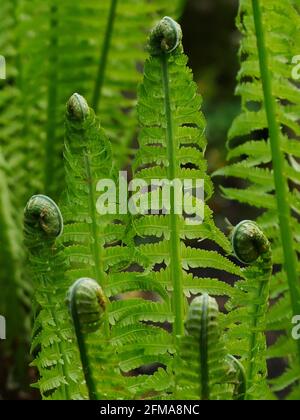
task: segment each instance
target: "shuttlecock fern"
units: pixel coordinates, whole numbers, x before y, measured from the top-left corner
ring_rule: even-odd
[[[34,324],[32,342],[32,352],[35,358],[32,364],[38,368],[40,377],[36,385],[39,389],[44,399],[81,399],[86,397],[87,393],[84,381],[83,372],[80,366],[79,355],[72,326],[67,307],[61,303],[65,300],[68,289],[68,284],[64,275],[65,267],[65,260],[61,246],[56,241],[57,237],[62,233],[63,221],[59,208],[48,196],[34,196],[28,201],[24,213],[24,221],[25,241],[29,252],[30,264],[34,279]]]
[[[227,188],[222,189],[227,197],[264,210],[264,214],[257,220],[272,242],[274,263],[282,267],[282,271],[274,276],[271,283],[271,296],[278,301],[270,310],[268,317],[268,329],[277,331],[287,330],[286,345],[283,346],[281,337],[274,350],[270,349],[270,356],[275,355],[279,345],[285,348],[285,355],[289,354],[291,367],[287,374],[290,380],[279,380],[280,384],[273,389],[278,390],[299,380],[300,342],[293,342],[290,337],[292,315],[298,314],[300,310],[300,292],[297,257],[298,243],[298,216],[299,211],[297,186],[299,181],[299,175],[296,162],[299,152],[297,142],[299,131],[297,112],[299,105],[299,88],[292,78],[293,58],[297,53],[299,36],[296,29],[299,24],[299,13],[293,2],[282,3],[276,0],[267,2],[241,1],[238,23],[239,28],[244,36],[242,42],[240,53],[241,59],[241,69],[238,76],[237,94],[242,98],[242,113],[234,122],[229,133],[229,158],[233,164],[218,171],[217,175],[243,179],[247,185],[245,189]]]
[[[232,366],[227,358],[224,341],[218,319],[219,312],[217,301],[206,294],[196,298],[190,304],[187,320],[185,324],[186,330],[185,336],[181,338],[180,347],[180,355],[179,368],[176,369],[177,397],[181,399],[212,400],[225,399],[233,399],[234,389],[234,385],[231,381],[230,369]],[[235,375],[237,371],[233,368]]]
[[[65,162],[67,191],[64,198],[63,212],[65,220],[65,228],[63,238],[66,247],[64,252],[69,264],[66,274],[70,287],[75,280],[81,277],[92,278],[101,286],[107,299],[107,308],[103,323],[103,327],[100,332],[89,337],[90,345],[93,349],[90,353],[91,363],[96,371],[95,382],[98,386],[97,393],[99,399],[112,398],[115,391],[112,378],[114,370],[117,383],[119,378],[119,389],[121,389],[121,376],[117,365],[111,369],[115,347],[109,343],[112,335],[111,326],[126,312],[119,301],[115,300],[110,303],[109,299],[121,293],[131,290],[130,277],[125,273],[118,273],[131,262],[134,254],[132,246],[126,246],[127,228],[127,217],[114,214],[102,214],[99,210],[98,201],[101,194],[97,187],[99,182],[104,179],[118,182],[113,164],[111,145],[93,111],[82,96],[74,94],[70,99],[67,105],[66,121]]]
[[[10,169],[8,178],[10,199],[15,212],[9,216],[16,221],[17,226],[22,226],[22,212],[29,196],[43,192],[57,200],[64,188],[64,179],[62,162],[64,129],[63,120],[65,102],[72,92],[79,91],[92,99],[116,144],[114,152],[121,164],[126,162],[129,146],[134,137],[136,127],[133,108],[135,103],[136,86],[141,78],[141,73],[138,69],[145,56],[144,46],[145,38],[144,33],[160,13],[164,13],[167,9],[176,16],[182,11],[184,2],[178,0],[170,5],[167,0],[160,1],[112,0],[81,2],[50,0],[42,3],[37,0],[29,2],[21,0],[2,0],[0,15],[2,30],[0,37],[0,54],[6,58],[6,80],[0,80],[0,143],[4,157]],[[22,228],[18,227],[15,238],[16,248],[22,251]],[[25,283],[15,293],[24,295],[29,288],[30,280],[24,272]],[[13,284],[12,273],[0,280]],[[23,254],[19,253],[18,258],[22,266]],[[20,320],[28,321],[28,317],[21,317]],[[7,342],[15,337],[9,336]]]
[[[152,304],[152,316],[141,313],[137,319],[172,323],[172,336],[163,330],[156,329],[156,336],[151,337],[152,352],[157,352],[160,348],[161,361],[166,367],[166,372],[171,375],[173,358],[169,356],[176,351],[177,337],[183,335],[187,302],[186,297],[193,293],[210,292],[225,296],[232,288],[215,279],[204,279],[195,277],[190,270],[194,268],[212,268],[226,271],[237,276],[241,274],[240,269],[227,259],[216,252],[193,248],[186,244],[187,239],[208,239],[216,243],[226,251],[230,253],[230,247],[225,236],[215,227],[210,209],[205,206],[203,223],[190,223],[190,214],[185,217],[175,213],[175,194],[172,186],[170,190],[169,212],[164,212],[161,198],[156,199],[152,213],[144,205],[155,191],[150,191],[147,185],[159,187],[159,180],[165,180],[204,179],[208,198],[212,192],[211,182],[206,174],[206,165],[203,155],[206,144],[204,133],[205,121],[200,111],[201,99],[197,94],[190,70],[186,67],[187,59],[182,50],[181,39],[182,35],[180,26],[169,17],[164,17],[150,33],[149,44],[150,58],[146,61],[143,82],[139,89],[138,112],[141,129],[139,139],[140,148],[133,163],[134,180],[141,179],[146,183],[139,191],[138,198],[132,206],[138,213],[132,221],[141,261],[146,270],[144,276],[151,279],[163,287],[164,293],[160,293],[159,301]],[[145,354],[144,345],[135,343],[131,348],[136,354]],[[172,393],[172,379],[166,382],[167,387],[165,392]],[[200,217],[201,200],[193,197],[198,206],[196,212]],[[162,371],[157,371],[153,378],[160,375]],[[155,361],[155,353],[153,358],[148,360]]]
[[[67,300],[72,318],[80,352],[81,361],[89,394],[90,400],[103,399],[108,397],[106,393],[107,383],[111,389],[115,385],[114,393],[118,388],[119,396],[121,392],[121,377],[117,384],[113,383],[112,369],[116,369],[112,362],[112,353],[108,355],[109,349],[109,341],[107,341],[106,333],[101,327],[105,318],[106,302],[107,300],[103,293],[102,289],[96,281],[88,278],[84,278],[76,281],[69,290]],[[97,336],[97,346],[90,346],[90,335],[99,332]],[[90,352],[97,353],[98,359],[97,365],[92,364],[93,357],[91,357]],[[94,377],[97,371],[97,378],[101,377],[101,381],[97,385]],[[100,394],[96,390],[100,388]],[[109,397],[114,396],[112,393]]]
[[[245,365],[247,388],[245,394],[245,399],[259,399],[270,398],[271,396],[267,386],[266,341],[265,333],[267,328],[266,323],[266,316],[268,309],[268,304],[270,284],[270,280],[272,272],[272,257],[270,243],[265,235],[256,223],[247,220],[241,222],[235,227],[231,233],[231,237],[233,249],[236,256],[242,263],[249,265],[243,272],[245,279],[235,283],[235,287],[240,293],[238,298],[231,298],[227,304],[228,309],[230,310],[229,314],[225,316],[225,325],[228,329],[226,333],[227,337],[227,346],[230,353],[241,358],[241,362]]]

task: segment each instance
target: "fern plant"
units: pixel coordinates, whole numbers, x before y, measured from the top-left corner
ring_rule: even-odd
[[[7,354],[15,350],[17,335],[25,344],[31,293],[33,299],[32,366],[36,367],[39,375],[36,385],[43,399],[153,399],[234,400],[275,399],[277,391],[290,391],[288,398],[299,399],[300,363],[300,345],[290,337],[292,315],[300,314],[300,289],[298,277],[298,146],[298,84],[291,79],[291,64],[297,52],[299,8],[294,0],[284,6],[278,1],[241,0],[238,24],[243,36],[240,57],[242,62],[237,91],[242,99],[242,112],[233,123],[228,140],[230,165],[217,171],[215,175],[242,179],[247,188],[222,188],[224,195],[263,210],[256,223],[245,219],[232,229],[229,240],[218,228],[208,203],[213,193],[213,185],[207,173],[205,119],[201,111],[202,101],[183,52],[181,26],[168,15],[160,20],[150,32],[145,67],[144,31],[164,10],[177,16],[182,12],[185,1],[114,0],[79,2],[49,0],[45,3],[22,0],[4,1],[0,13],[7,35],[0,35],[0,45],[9,61],[9,80],[0,84],[0,285],[5,292],[1,294],[0,313],[9,316]],[[288,368],[281,376],[268,382],[267,358],[279,358],[287,360]],[[132,178],[127,191],[119,174],[132,158]],[[270,331],[281,337],[267,349],[267,335]],[[26,355],[16,353],[17,369],[22,372]],[[130,146],[138,132],[138,149],[133,151]],[[24,213],[24,233],[21,227],[22,209],[29,196]],[[66,99],[75,90],[85,95],[73,94],[64,109]],[[29,171],[33,177],[22,184]],[[60,195],[59,205],[41,191],[57,200]],[[27,253],[21,245],[24,236]],[[136,84],[140,83],[136,102]]]
[[[37,385],[44,399],[80,399],[85,397],[86,393],[82,370],[80,366],[78,349],[75,343],[75,339],[67,308],[63,303],[69,286],[64,275],[65,267],[65,260],[61,245],[56,243],[56,239],[63,231],[63,220],[58,206],[47,196],[38,195],[32,197],[27,203],[24,213],[24,220],[25,242],[29,251],[29,255],[34,278],[34,324],[31,351],[36,356],[32,365],[37,367],[40,373],[40,377]]]
[[[272,255],[268,239],[256,223],[247,220],[239,223],[231,232],[232,246],[236,257],[243,263],[249,265],[244,271],[244,280],[235,283],[234,287],[240,292],[236,297],[230,299],[227,305],[229,312],[224,318],[223,326],[226,330],[226,341],[229,352],[240,358],[245,367],[246,386],[245,399],[268,399],[272,397],[267,385],[266,342],[266,316],[269,305],[268,305],[270,282],[272,271]]]
[[[149,184],[151,180],[157,180],[155,185],[151,184],[151,191],[144,187],[139,190],[140,202],[150,200],[154,190],[161,187],[159,180],[164,180],[205,179],[206,195],[207,200],[211,196],[212,188],[211,183],[206,173],[206,166],[203,156],[206,144],[204,135],[205,123],[203,116],[199,111],[201,100],[197,94],[190,70],[186,67],[187,59],[183,53],[181,41],[182,34],[180,26],[169,17],[164,17],[150,33],[149,44],[150,57],[146,62],[143,82],[139,89],[138,112],[141,129],[139,139],[139,149],[133,163],[134,179],[141,178]],[[230,254],[230,245],[225,236],[215,227],[210,209],[205,205],[205,216],[202,224],[188,224],[189,218],[176,214],[175,190],[171,188],[169,214],[165,214],[161,198],[157,200],[158,214],[147,214],[141,204],[138,216],[134,217],[133,226],[142,264],[148,277],[162,286],[167,294],[171,293],[171,299],[160,296],[160,302],[153,304],[151,317],[143,319],[159,322],[167,321],[171,323],[172,334],[164,334],[165,340],[160,337],[162,333],[157,331],[158,340],[152,336],[153,351],[159,351],[165,357],[160,360],[166,367],[166,371],[172,376],[174,357],[170,357],[170,353],[176,352],[179,337],[183,335],[185,316],[187,309],[187,297],[192,293],[210,292],[219,295],[230,293],[232,288],[215,279],[199,278],[191,273],[194,268],[212,268],[238,276],[242,274],[239,268],[217,252],[194,248],[187,245],[188,240],[201,240],[206,239],[214,242]],[[131,352],[144,354],[144,343],[135,342],[134,348],[130,346]],[[174,391],[174,383],[171,379],[166,390],[169,393]],[[158,369],[157,376],[162,373]],[[155,348],[156,341],[159,347]],[[155,318],[154,307],[157,314]]]
[[[102,114],[111,136],[117,142],[124,138],[122,152],[119,157],[128,155],[127,147],[134,138],[135,122],[132,114],[135,87],[141,76],[137,68],[145,55],[143,48],[144,32],[158,14],[167,10],[176,15],[182,12],[184,1],[179,0],[170,4],[166,1],[143,2],[134,0],[120,1],[112,0],[85,2],[79,2],[50,0],[46,2],[19,0],[3,0],[0,13],[3,31],[0,37],[0,52],[5,56],[7,64],[7,80],[0,80],[0,145],[10,170],[5,189],[13,206],[7,206],[6,210],[15,208],[8,218],[16,220],[17,226],[14,237],[15,247],[20,253],[16,256],[10,253],[9,258],[19,261],[21,266],[25,264],[24,260],[22,228],[22,217],[24,205],[29,197],[42,191],[57,200],[63,188],[64,179],[62,162],[63,142],[63,111],[66,99],[74,91],[79,91],[92,98],[95,106]],[[30,279],[23,270],[24,281],[15,290],[16,296],[30,294]],[[13,270],[0,280],[15,285]],[[29,319],[25,316],[19,318],[19,327],[24,331]],[[16,315],[6,307],[5,316],[12,319]],[[14,335],[9,334],[7,342],[17,340]],[[121,152],[121,142],[114,150]],[[119,128],[116,133],[111,129],[116,127],[116,120]],[[131,36],[122,37],[127,31]],[[21,364],[24,357],[20,357]]]
[[[222,399],[232,399],[234,391],[234,384],[229,382],[233,379],[230,374],[230,366],[226,357],[226,352],[223,338],[218,323],[218,316],[219,314],[217,301],[205,294],[200,297],[195,298],[190,305],[186,326],[187,334],[181,339],[180,348],[181,362],[177,371],[177,393],[176,397],[179,399],[213,400]]]
[[[297,186],[299,179],[296,159],[299,155],[297,141],[299,130],[297,119],[299,88],[291,78],[293,56],[297,55],[298,35],[296,29],[299,22],[299,13],[294,2],[281,3],[277,1],[262,2],[255,0],[241,2],[238,22],[238,26],[244,36],[240,50],[241,62],[241,69],[238,76],[237,94],[242,98],[242,114],[236,118],[231,128],[228,141],[230,165],[217,171],[216,175],[243,179],[247,184],[245,189],[221,188],[225,196],[264,210],[258,221],[271,240],[275,264],[282,268],[273,278],[271,285],[271,297],[277,301],[271,308],[268,317],[268,330],[286,330],[286,337],[281,337],[269,351],[269,357],[289,355],[289,368],[280,379],[274,381],[274,390],[278,391],[299,381],[299,368],[300,342],[293,341],[290,336],[292,315],[299,314],[300,292],[297,257],[298,243],[298,223],[297,219],[299,211]],[[296,385],[295,397],[299,392]]]

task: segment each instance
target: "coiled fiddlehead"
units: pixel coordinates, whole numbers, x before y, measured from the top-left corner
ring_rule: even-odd
[[[24,232],[25,240],[29,253],[29,260],[34,282],[34,323],[32,345],[31,350],[35,357],[33,364],[39,369],[40,377],[37,385],[44,399],[80,399],[85,398],[86,391],[79,361],[79,353],[76,345],[73,331],[66,308],[61,303],[65,297],[68,285],[64,275],[66,268],[63,249],[55,240],[61,235],[63,228],[63,220],[60,210],[54,201],[45,195],[36,195],[29,200],[24,211]]]
[[[246,394],[247,388],[247,384],[246,373],[243,365],[238,359],[231,355],[227,355],[226,360],[228,367],[228,373],[229,381],[234,384],[233,399],[236,400],[244,400]]]
[[[77,93],[74,93],[69,100],[67,104],[67,116],[70,121],[76,121],[80,123],[86,119],[90,114],[90,110],[88,105],[84,97],[83,97]]]
[[[50,198],[44,195],[36,195],[31,197],[26,206],[24,212],[24,230],[27,246],[32,249],[37,246],[39,247],[44,243],[54,242],[56,238],[60,236],[63,230],[63,219],[60,210],[54,201]]]
[[[89,392],[89,396],[91,400],[97,399],[97,390],[89,360],[86,342],[84,336],[86,334],[96,332],[102,324],[106,307],[106,299],[102,290],[96,281],[88,278],[83,278],[76,281],[70,289],[67,297],[67,301],[72,318],[76,335],[86,382]]]
[[[182,37],[182,31],[180,25],[175,21],[171,18],[166,16],[153,28],[150,34],[149,41],[149,50],[152,55],[156,55],[167,54],[172,52],[181,45]]]
[[[239,223],[233,230],[231,236],[232,247],[234,252],[236,256],[242,263],[247,264],[253,264],[261,257],[267,260],[265,261],[271,260],[270,244],[267,238],[256,223],[250,220],[246,220]]]
[[[228,364],[226,360],[226,352],[218,321],[219,315],[218,305],[215,299],[206,294],[194,299],[191,303],[185,325],[186,329],[186,335],[181,338],[180,355],[177,385],[177,397],[181,398],[190,399],[210,400],[217,399],[230,399],[233,394],[233,385],[230,385],[230,377],[227,376],[228,372]]]
[[[245,275],[246,281],[239,285],[243,292],[247,292],[246,302],[247,302],[249,326],[249,344],[247,358],[247,388],[246,399],[252,399],[257,391],[257,387],[261,387],[267,375],[265,360],[266,342],[264,333],[265,329],[265,318],[268,306],[270,278],[272,273],[272,260],[271,245],[264,233],[256,223],[252,221],[246,220],[239,223],[233,230],[231,234],[231,238],[233,250],[237,258],[242,262],[251,266],[244,271]]]

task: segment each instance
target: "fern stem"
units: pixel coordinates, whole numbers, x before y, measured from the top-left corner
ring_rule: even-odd
[[[101,256],[101,248],[102,247],[98,246],[99,242],[99,231],[97,223],[96,210],[96,200],[94,190],[94,181],[92,176],[91,165],[88,152],[89,151],[85,150],[84,157],[85,168],[88,185],[89,193],[89,209],[91,216],[92,223],[91,232],[93,240],[92,247],[91,251],[94,257],[95,263],[95,277],[99,285],[104,289],[106,285],[105,283],[105,279]],[[105,316],[104,323],[104,329],[107,338],[109,335],[109,323],[108,318],[109,317]]]
[[[83,332],[82,331],[80,322],[79,317],[79,312],[77,308],[77,304],[75,296],[80,283],[76,283],[74,287],[71,292],[70,303],[70,308],[74,326],[75,333],[77,338],[78,346],[85,379],[88,390],[90,400],[97,400],[97,388],[93,378],[92,372],[92,368],[90,365],[87,348]]]
[[[175,191],[172,186],[170,189],[170,228],[171,234],[170,238],[171,256],[170,268],[173,285],[173,309],[175,314],[174,333],[175,337],[183,335],[184,331],[184,304],[182,280],[182,268],[180,262],[181,258],[180,253],[180,237],[178,225],[178,217],[175,213]],[[176,172],[175,152],[174,147],[175,142],[173,130],[173,122],[170,101],[170,95],[168,63],[168,56],[165,54],[161,56],[163,85],[164,90],[165,106],[167,125],[166,133],[167,137],[167,146],[169,166],[168,167],[168,176],[169,180],[174,180]]]
[[[203,297],[203,309],[201,315],[201,321],[200,344],[200,355],[201,361],[200,359],[201,377],[201,400],[209,400],[210,393],[209,388],[209,379],[208,356],[208,301],[209,297],[206,293]]]
[[[68,373],[66,368],[67,364],[67,357],[63,348],[61,341],[54,344],[56,346],[57,354],[59,354],[63,362],[64,363],[58,363],[57,365],[61,375],[64,378],[68,378]],[[56,312],[57,314],[56,308],[57,307],[53,308],[53,303],[50,296],[46,295],[45,298],[47,301],[47,305],[49,309],[49,313],[50,313],[56,327],[59,328],[60,323],[57,317]],[[62,384],[63,393],[66,399],[70,401],[71,397],[69,390],[69,384]],[[41,286],[46,290],[49,286],[44,278],[41,278]],[[49,257],[47,251],[45,254],[45,259]],[[48,262],[49,272],[52,268]]]
[[[252,0],[253,13],[254,19],[259,60],[263,89],[265,106],[269,130],[274,176],[275,188],[280,229],[284,258],[284,266],[287,276],[290,294],[293,315],[300,315],[300,294],[298,285],[297,262],[297,257],[294,249],[290,210],[288,202],[288,187],[284,175],[284,157],[280,147],[280,130],[276,118],[276,110],[275,97],[273,96],[271,74],[268,65],[268,56],[263,26],[261,9],[259,0]],[[298,353],[298,360],[300,364],[300,339],[297,343]]]
[[[45,194],[53,196],[53,180],[55,172],[54,164],[55,160],[55,155],[56,121],[57,88],[57,63],[58,59],[57,54],[58,40],[56,30],[57,32],[58,23],[57,16],[58,8],[56,4],[52,4],[50,11],[51,20],[50,21],[50,38],[49,61],[48,88],[47,122],[46,137],[45,160],[44,187]]]
[[[247,390],[245,398],[247,400],[252,400],[251,396],[248,392],[251,388],[255,379],[255,368],[257,357],[257,349],[259,337],[260,334],[264,334],[261,331],[260,324],[265,325],[265,315],[267,311],[267,307],[269,295],[269,291],[270,279],[272,271],[272,260],[271,251],[263,255],[260,265],[263,273],[257,293],[257,298],[261,303],[253,306],[253,311],[251,315],[251,319],[253,320],[251,327],[250,327],[252,331],[249,343],[248,362],[249,362],[247,372],[246,378]]]
[[[102,90],[107,66],[108,57],[113,31],[117,8],[118,0],[111,0],[111,2],[108,19],[105,35],[103,42],[100,58],[98,70],[95,84],[93,98],[92,103],[92,107],[97,115],[99,108],[102,94]]]

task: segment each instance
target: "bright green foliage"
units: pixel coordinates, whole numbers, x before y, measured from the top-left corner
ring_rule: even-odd
[[[7,64],[7,80],[0,80],[0,144],[5,159],[10,169],[10,173],[6,189],[15,212],[9,216],[12,220],[18,218],[20,227],[24,207],[28,198],[33,194],[44,192],[57,200],[63,188],[64,175],[62,161],[64,126],[64,108],[67,99],[75,90],[95,100],[95,105],[116,144],[114,154],[127,158],[129,145],[133,139],[136,126],[133,109],[137,84],[142,77],[139,69],[145,58],[144,44],[146,31],[159,16],[168,12],[177,16],[182,10],[184,1],[176,0],[170,4],[168,0],[118,0],[83,0],[79,1],[67,0],[49,0],[45,2],[38,0],[2,0],[0,14],[1,27],[0,42],[0,54],[5,56]],[[22,228],[17,228],[14,241],[16,249],[22,250]],[[0,280],[14,284],[13,273]],[[21,262],[23,256],[21,251],[16,258]],[[20,288],[15,293],[24,294],[24,289]],[[27,285],[31,282],[23,271]],[[110,20],[110,10],[115,10]],[[109,32],[109,21],[113,23]],[[27,317],[20,318],[27,322]]]
[[[8,81],[0,81],[0,286],[3,290],[0,299],[0,313],[10,319],[6,348],[11,350],[17,336],[22,340],[26,330],[20,320],[28,321],[23,310],[28,304],[31,277],[34,285],[34,318],[32,353],[40,376],[36,385],[44,399],[191,399],[195,400],[246,399],[272,399],[275,393],[291,386],[290,399],[299,399],[300,349],[290,337],[291,318],[300,308],[300,292],[296,254],[298,250],[299,172],[297,138],[299,134],[299,86],[292,79],[292,58],[297,55],[299,10],[295,2],[241,0],[238,25],[243,35],[237,92],[242,98],[242,112],[233,123],[228,142],[230,165],[215,174],[243,180],[246,189],[223,188],[225,196],[264,210],[258,220],[266,236],[254,221],[242,221],[231,233],[233,251],[239,262],[250,265],[244,270],[227,257],[233,254],[230,242],[214,223],[212,212],[206,203],[212,197],[213,189],[204,155],[206,149],[205,120],[200,110],[202,101],[183,52],[181,28],[171,17],[162,18],[150,33],[146,63],[136,105],[136,87],[141,78],[145,56],[145,32],[157,18],[166,13],[176,16],[183,10],[184,0],[102,0],[75,1],[2,0],[0,19],[5,30],[0,36],[0,50],[9,63]],[[126,166],[137,131],[137,116],[139,123],[139,146],[132,164],[134,183],[142,178],[139,193],[128,196],[133,215],[118,214],[118,205],[125,193],[118,181],[118,170]],[[190,190],[189,208],[183,213],[178,212],[181,196],[175,186],[188,180],[204,179],[204,199],[195,195],[196,189]],[[284,374],[267,384],[267,358],[288,358],[289,366]],[[44,195],[34,195],[25,206],[24,235],[28,254],[30,274],[24,268],[25,254],[22,247],[21,211],[29,196],[41,191],[56,198],[60,195],[63,217],[56,203]],[[266,331],[286,331],[270,349],[266,348]],[[217,301],[208,295],[223,297],[226,301],[224,313],[219,312]],[[116,209],[104,214],[101,205],[109,203]],[[163,202],[161,179],[169,197],[168,203]],[[103,182],[110,188],[103,203]],[[235,282],[233,286],[223,281],[224,273]],[[22,363],[26,357],[15,355]],[[190,302],[188,298],[201,294]],[[270,246],[273,252],[274,273]]]
[[[205,150],[206,142],[204,135],[205,123],[203,116],[199,110],[201,103],[201,98],[196,93],[196,87],[193,81],[191,71],[186,67],[187,59],[182,52],[182,47],[180,42],[178,46],[171,54],[164,53],[152,56],[146,62],[144,80],[139,92],[138,110],[141,127],[140,140],[140,148],[134,162],[134,175],[147,181],[151,179],[163,179],[172,180],[176,178],[182,181],[186,178],[197,179],[205,179],[206,197],[209,198],[211,194],[211,183],[206,174],[206,165],[203,155]],[[223,234],[215,227],[210,210],[205,206],[204,222],[200,224],[193,224],[180,215],[174,214],[175,204],[174,191],[171,187],[171,197],[170,214],[162,215],[138,215],[134,221],[134,227],[138,237],[149,238],[150,244],[141,244],[139,248],[150,268],[164,262],[167,267],[159,272],[154,272],[153,276],[162,283],[167,290],[173,290],[173,306],[175,314],[175,335],[183,333],[184,310],[184,297],[182,292],[189,279],[188,269],[197,267],[210,268],[224,270],[236,275],[240,274],[239,268],[223,257],[215,252],[191,248],[185,244],[185,239],[208,239],[213,241],[226,251],[230,252],[229,243]],[[203,291],[200,284],[199,292]],[[211,287],[215,284],[212,280]],[[196,286],[192,289],[195,293]]]
[[[109,340],[103,327],[103,321],[105,321],[107,300],[103,292],[101,287],[95,280],[84,278],[76,281],[69,291],[67,301],[71,313],[78,344],[85,379],[89,393],[89,398],[93,400],[97,399],[114,398],[116,390],[118,390],[119,396],[123,387],[121,374],[115,376],[118,380],[114,382],[114,377],[113,372],[120,373],[116,370],[117,364],[114,365],[114,360],[109,343]],[[93,357],[92,354],[97,352],[97,358]],[[95,380],[94,374],[98,379],[98,385]],[[97,360],[97,364],[92,364],[93,360]],[[108,393],[112,388],[113,392]],[[93,343],[98,343],[94,347]]]
[[[206,294],[199,297],[195,298],[190,305],[186,325],[186,335],[181,339],[180,346],[180,357],[179,368],[176,369],[176,397],[180,399],[211,400],[232,399],[234,390],[233,382],[230,385],[229,365],[227,361],[224,341],[222,337],[218,318],[219,314],[217,301]]]
[[[25,209],[24,227],[26,244],[29,251],[30,265],[33,274],[34,288],[34,324],[31,350],[35,358],[32,365],[37,367],[40,374],[40,379],[36,385],[39,389],[44,399],[83,399],[86,395],[86,389],[84,384],[83,375],[79,360],[79,355],[67,307],[63,304],[68,288],[67,280],[64,275],[65,267],[65,260],[62,247],[56,243],[56,237],[62,232],[62,217],[56,204],[46,196],[34,196],[29,201]]]
[[[206,165],[203,155],[207,143],[204,136],[205,122],[200,110],[201,99],[196,93],[196,87],[193,81],[191,71],[186,67],[187,59],[182,51],[180,27],[169,18],[164,18],[154,29],[150,36],[150,50],[153,54],[146,62],[143,82],[139,90],[138,111],[141,128],[139,139],[140,147],[133,164],[135,178],[141,178],[147,181],[151,179],[205,179],[207,199],[211,194],[211,183],[206,174]],[[177,337],[184,333],[184,322],[187,305],[186,297],[192,293],[211,292],[220,295],[226,295],[233,289],[215,279],[203,279],[192,276],[191,268],[212,268],[239,276],[240,269],[217,252],[193,248],[186,244],[187,239],[208,239],[215,242],[226,251],[230,253],[230,247],[226,237],[215,227],[210,209],[205,206],[205,218],[202,224],[193,224],[182,216],[175,214],[175,193],[171,187],[170,214],[163,214],[160,199],[157,203],[161,214],[153,215],[141,214],[134,217],[133,226],[139,251],[146,271],[145,276],[163,288],[164,294],[160,292],[158,302],[150,303],[153,307],[151,315],[139,314],[139,320],[152,320],[158,322],[171,321],[173,336],[160,329],[156,329],[156,335],[151,336],[151,346],[147,352],[148,360],[155,361],[155,351],[160,353],[160,361],[168,367],[166,371],[170,371],[172,364],[171,354],[176,349]],[[135,353],[143,356],[145,352],[143,339],[140,346],[135,342]],[[143,196],[149,199],[149,194],[141,191],[140,202],[144,201]],[[171,292],[171,299],[165,296],[166,292]],[[134,305],[131,311],[134,317]],[[162,372],[157,371],[158,378]],[[150,359],[151,351],[154,357]]]
[[[130,292],[152,291],[162,296],[169,302],[168,295],[162,286],[148,275],[125,271],[133,261],[139,262],[138,254],[132,246],[132,240],[127,228],[127,216],[103,215],[97,212],[97,202],[100,196],[97,190],[97,184],[102,178],[114,180],[115,174],[112,165],[112,157],[110,144],[96,117],[83,97],[75,93],[68,102],[66,126],[65,161],[67,190],[64,200],[64,209],[65,229],[63,238],[66,248],[64,253],[70,265],[66,273],[70,285],[79,277],[93,277],[103,289],[105,295],[112,300],[108,305],[103,327],[100,331],[87,337],[91,365],[95,371],[96,393],[100,399],[113,398],[117,388],[120,395],[127,396],[121,390],[122,386],[120,371],[126,372],[152,362],[165,362],[166,356],[161,355],[161,349],[169,336],[163,330],[140,323],[141,320],[162,322],[170,311],[170,305],[148,301],[140,297],[120,300],[120,295]],[[127,395],[139,395],[156,385],[152,378],[148,386],[145,377],[143,383],[127,378]],[[118,351],[119,369],[114,355]],[[153,337],[157,338],[158,346],[153,341]],[[154,358],[152,353],[154,347]]]
[[[109,298],[117,294],[131,290],[123,274],[116,272],[128,265],[133,257],[133,250],[125,245],[127,226],[121,218],[117,219],[115,215],[102,215],[97,210],[97,202],[100,195],[97,191],[98,180],[107,179],[114,180],[115,173],[112,166],[112,160],[111,145],[94,113],[89,107],[85,99],[78,94],[74,94],[68,102],[66,120],[65,163],[67,189],[64,198],[63,210],[65,225],[63,240],[66,247],[64,253],[68,263],[66,274],[70,286],[80,277],[94,278],[103,289],[105,295]],[[107,307],[108,315],[104,317],[104,328],[88,337],[88,346],[94,350],[90,351],[91,364],[96,372],[95,378],[98,388],[96,392],[100,399],[113,399],[116,387],[121,390],[121,377],[114,360],[114,350],[108,346],[111,334],[110,325],[120,318],[126,308],[118,307],[120,302],[116,301]],[[118,387],[114,382],[112,372],[116,372]]]
[[[130,0],[115,2],[110,0],[102,1],[80,2],[51,0],[47,2],[20,0],[3,0],[1,4],[0,17],[1,22],[0,51],[6,58],[8,80],[0,80],[0,144],[3,148],[3,153],[10,169],[8,183],[3,190],[12,205],[6,207],[7,216],[20,228],[15,228],[14,247],[18,254],[10,254],[7,260],[15,260],[23,266],[21,217],[25,203],[30,195],[43,191],[56,199],[63,189],[62,150],[63,126],[63,110],[66,99],[75,89],[92,97],[98,94],[101,101],[101,112],[108,127],[116,127],[116,119],[119,126],[113,137],[117,140],[123,139],[126,146],[130,143],[135,127],[134,117],[128,118],[128,114],[134,103],[134,93],[141,74],[136,70],[137,63],[142,62],[145,54],[143,50],[144,32],[156,17],[158,11],[164,13],[164,9],[170,8],[166,1],[143,2]],[[107,32],[109,11],[113,3],[117,4],[110,38],[104,38]],[[8,271],[0,281],[12,285],[16,285],[14,272],[17,268]],[[17,288],[9,287],[17,295],[24,295],[29,287],[29,279]],[[21,316],[18,327],[25,331],[25,327],[21,320],[28,323],[28,318]],[[101,87],[96,85],[97,73],[102,73]],[[127,150],[118,146],[116,150],[126,157]],[[17,314],[16,310],[11,317],[10,311],[4,310],[5,315],[11,319]],[[175,13],[178,5],[175,1],[170,7]],[[10,334],[7,342],[16,338]],[[104,48],[107,55],[103,61]],[[15,211],[8,215],[10,208]],[[1,302],[6,297],[2,293]],[[27,279],[25,270],[22,274]],[[128,32],[130,36],[122,36]]]
[[[227,328],[226,335],[226,344],[229,352],[241,358],[241,362],[245,365],[247,388],[246,395],[246,399],[259,399],[270,398],[270,394],[267,387],[266,380],[267,376],[266,353],[266,339],[265,335],[266,327],[266,315],[268,308],[269,289],[270,285],[270,279],[272,272],[272,257],[270,247],[268,240],[257,224],[251,221],[243,221],[234,228],[232,235],[232,240],[233,250],[242,263],[251,264],[247,268],[243,270],[244,280],[235,283],[235,288],[238,293],[235,297],[231,298],[227,304],[229,314],[224,317],[224,321],[223,328]]]
[[[298,54],[299,36],[297,29],[300,21],[299,12],[291,2],[282,2],[275,0],[264,2],[241,1],[238,26],[243,35],[240,52],[241,68],[238,77],[237,93],[242,99],[242,112],[235,120],[230,130],[228,142],[230,165],[220,170],[215,174],[241,179],[247,183],[244,189],[222,188],[223,193],[229,198],[265,210],[258,222],[272,242],[274,264],[282,266],[285,259],[288,276],[282,271],[272,278],[271,289],[271,297],[277,301],[271,308],[267,320],[269,330],[286,330],[290,336],[292,314],[298,314],[300,306],[300,289],[294,252],[299,250],[298,239],[299,195],[296,188],[299,183],[299,169],[295,159],[299,157],[299,148],[296,141],[300,131],[297,114],[299,110],[299,87],[292,78],[293,58]],[[289,355],[290,368],[281,380],[274,381],[274,390],[279,390],[297,381],[300,377],[300,346],[288,337],[282,338],[269,351],[269,357],[277,357],[281,355]],[[264,37],[260,35],[260,23],[264,29]],[[278,138],[280,148],[276,148]],[[289,234],[293,242],[289,241]],[[294,211],[289,215],[290,209]]]

